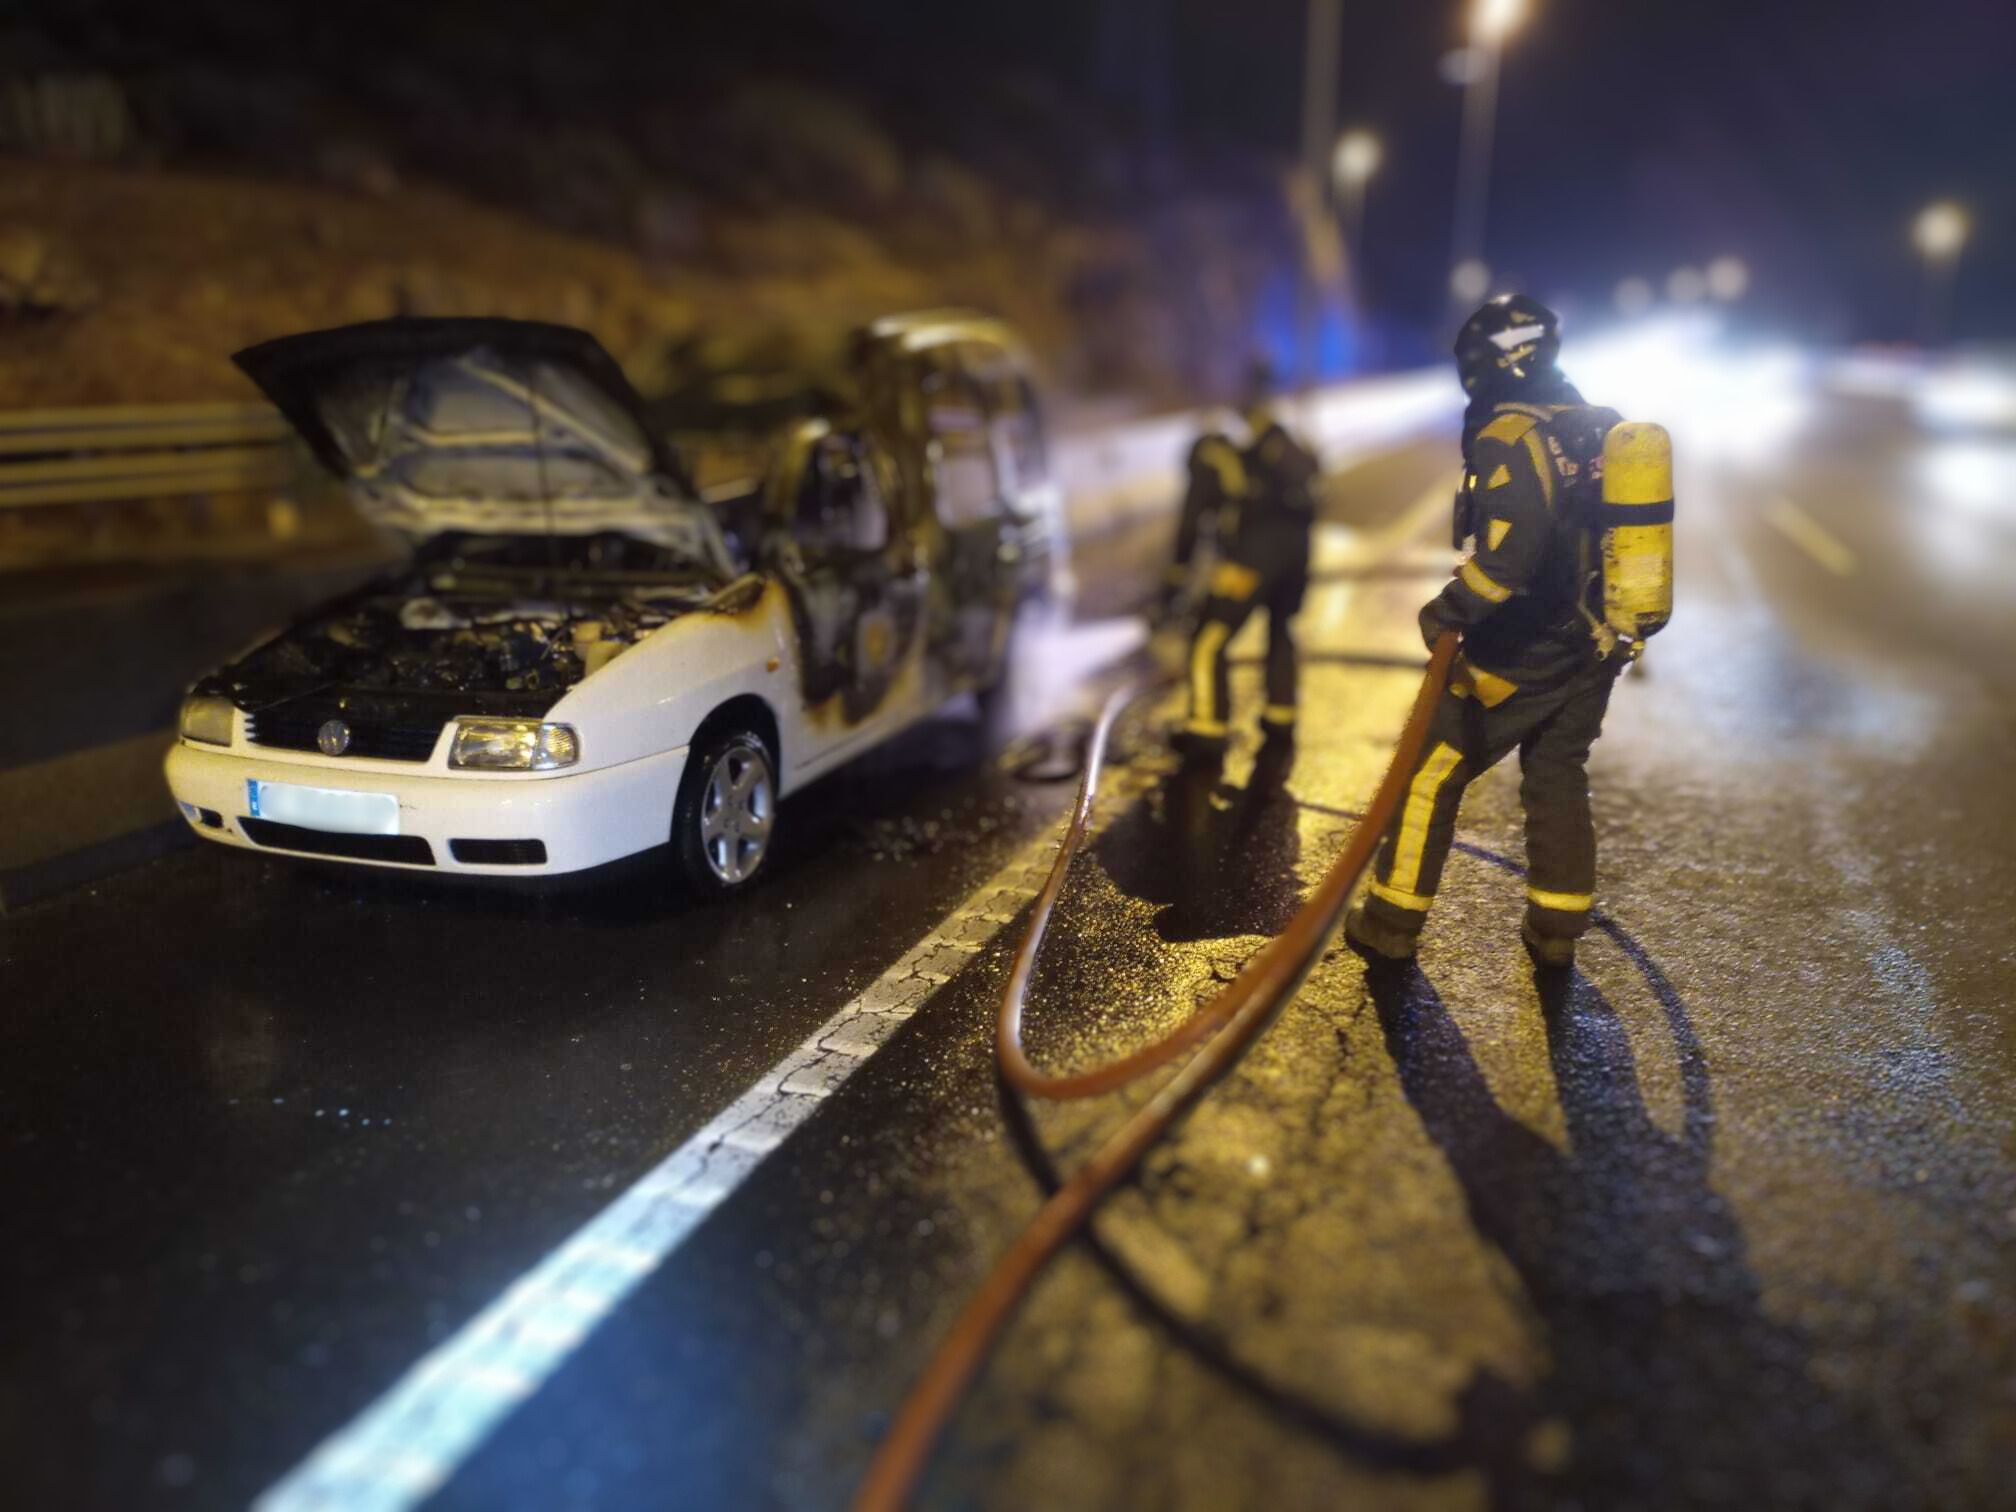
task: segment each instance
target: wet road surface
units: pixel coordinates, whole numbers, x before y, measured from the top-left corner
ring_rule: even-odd
[[[1516,774],[1478,782],[1418,968],[1375,973],[1336,950],[1257,1048],[1039,1286],[955,1427],[922,1500],[939,1507],[1998,1506],[2016,1460],[2016,1062],[2015,813],[2001,770],[2016,733],[2016,593],[2016,447],[1918,436],[1882,405],[1824,396],[1772,448],[1728,453],[1681,425],[1680,614],[1618,694],[1595,763],[1605,917],[1573,980],[1543,1001],[1518,946]],[[735,910],[690,910],[648,871],[572,897],[498,896],[193,851],[0,921],[11,1000],[0,1086],[13,1240],[0,1434],[23,1505],[241,1505],[291,1468],[855,996],[1049,825],[1068,794],[1012,782],[955,714],[797,800],[804,823],[777,880]],[[472,1507],[837,1507],[958,1304],[1034,1208],[1046,1170],[1079,1160],[1122,1112],[1104,1101],[1017,1114],[990,1076],[991,1013],[1013,927],[967,949],[943,986],[578,1344],[428,1503]],[[1240,744],[1219,781],[1179,778],[1153,738],[1169,708],[1142,704],[1120,742],[1120,794],[1071,886],[1031,1009],[1031,1049],[1052,1064],[1096,1061],[1176,1020],[1280,924],[1346,836],[1414,687],[1412,611],[1449,565],[1420,450],[1347,476],[1336,509],[1364,528],[1327,561],[1386,565],[1311,593],[1303,732],[1291,751]],[[1153,559],[1115,545],[1100,582]],[[1377,541],[1378,526],[1412,517],[1419,539]]]

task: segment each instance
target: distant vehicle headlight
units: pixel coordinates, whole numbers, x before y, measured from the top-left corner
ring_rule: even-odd
[[[572,726],[529,720],[485,718],[458,719],[450,759],[450,767],[495,770],[550,770],[572,766],[579,760],[579,741]]]
[[[192,695],[183,702],[180,713],[179,732],[182,739],[221,746],[230,746],[234,721],[234,706],[227,698],[211,695]]]
[[[1917,397],[1920,417],[1937,426],[1957,428],[2005,426],[2016,422],[2016,380],[1987,371],[1965,371],[1936,375],[1927,381]]]

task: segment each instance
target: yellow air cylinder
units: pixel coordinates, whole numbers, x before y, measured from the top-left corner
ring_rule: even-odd
[[[1605,439],[1601,541],[1604,619],[1620,635],[1639,641],[1666,625],[1672,610],[1674,499],[1670,435],[1662,426],[1647,422],[1623,422],[1612,428]]]

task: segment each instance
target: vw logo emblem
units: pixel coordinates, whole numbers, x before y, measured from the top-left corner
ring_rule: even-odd
[[[317,747],[324,755],[334,757],[343,755],[351,745],[352,731],[343,719],[330,719],[319,727],[316,738]]]

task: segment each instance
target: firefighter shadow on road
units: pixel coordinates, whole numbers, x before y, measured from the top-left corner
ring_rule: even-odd
[[[1625,1023],[1599,990],[1577,971],[1541,987],[1548,1056],[1567,1124],[1568,1150],[1561,1151],[1501,1109],[1462,1031],[1417,966],[1376,970],[1367,984],[1406,1096],[1460,1181],[1474,1225],[1514,1266],[1545,1333],[1554,1368],[1532,1401],[1517,1402],[1502,1382],[1473,1382],[1465,1420],[1508,1414],[1546,1428],[1529,1436],[1524,1456],[1485,1456],[1497,1507],[1876,1506],[1896,1490],[1868,1436],[1810,1375],[1804,1336],[1767,1316],[1736,1215],[1710,1184],[1711,1129],[1706,1072],[1679,1000],[1649,959],[1636,959],[1662,1002],[1681,1055],[1687,1110],[1680,1133],[1667,1133],[1648,1113]],[[1605,927],[1629,955],[1644,956],[1622,931]]]
[[[1146,801],[1133,806],[1094,843],[1093,851],[1107,876],[1127,896],[1158,905],[1153,923],[1158,936],[1171,944],[1279,934],[1299,909],[1304,889],[1295,869],[1300,855],[1299,804],[1285,788],[1296,758],[1292,741],[1264,741],[1244,786],[1230,786],[1217,765],[1191,764],[1178,770]]]

